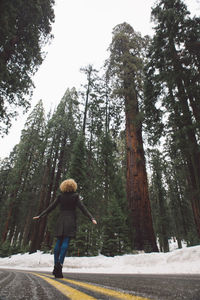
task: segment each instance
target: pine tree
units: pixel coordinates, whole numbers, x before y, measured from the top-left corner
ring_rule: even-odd
[[[81,131],[77,138],[73,148],[69,172],[68,173],[68,177],[73,178],[77,182],[78,186],[78,192],[84,203],[88,208],[93,215],[93,206],[90,205],[92,201],[94,204],[94,196],[92,192],[93,190],[91,177],[96,176],[95,173],[91,176],[90,170],[90,166],[88,164],[88,151],[86,145],[85,137]],[[71,250],[80,256],[87,255],[91,252],[90,245],[91,227],[89,223],[87,218],[78,211],[78,228],[77,232],[76,239],[71,246],[73,250]]]
[[[81,68],[81,71],[85,73],[87,77],[87,84],[83,87],[85,88],[85,92],[86,93],[82,92],[82,95],[85,99],[84,109],[83,126],[83,135],[85,135],[86,130],[87,118],[89,102],[89,99],[91,95],[93,87],[94,87],[94,82],[95,84],[97,74],[97,70],[94,69],[92,65],[88,65],[87,67],[83,68]]]
[[[13,243],[17,243],[20,245],[27,234],[30,233],[31,225],[32,213],[36,204],[36,201],[40,184],[41,175],[39,171],[43,158],[43,139],[45,119],[44,118],[44,111],[42,101],[40,101],[33,110],[26,121],[24,130],[22,131],[20,143],[16,146],[10,156],[10,160],[12,161],[12,166],[9,171],[7,179],[7,187],[6,194],[4,197],[4,204],[7,211],[2,224],[3,228],[2,233],[2,242],[8,241]]]
[[[179,248],[183,247],[181,241],[184,240],[186,241],[188,245],[194,245],[199,243],[198,235],[196,229],[192,212],[192,208],[190,200],[190,190],[186,165],[186,161],[183,158],[180,150],[177,150],[176,146],[176,142],[172,139],[167,140],[165,147],[168,157],[168,161],[165,165],[164,172],[168,188],[167,195],[168,198],[171,217],[173,237],[174,235],[177,239]]]
[[[151,163],[150,161],[152,171],[151,182],[151,199],[153,215],[154,223],[154,228],[159,240],[160,250],[164,252],[169,252],[169,247],[168,240],[170,236],[169,215],[167,201],[167,197],[166,191],[164,187],[163,176],[163,161],[164,161],[161,157],[161,155],[158,150],[151,151]]]
[[[48,42],[48,40],[52,38],[51,31],[51,25],[54,20],[54,12],[53,10],[54,0],[41,0],[37,1],[32,0],[28,1],[11,1],[1,0],[0,5],[0,121],[2,124],[0,128],[1,134],[7,133],[13,117],[17,116],[17,107],[21,107],[26,111],[30,106],[30,102],[26,95],[31,96],[33,87],[32,76],[37,70],[39,66],[42,62],[44,57],[42,50],[42,46]]]
[[[138,101],[142,90],[142,73],[143,71],[142,54],[145,48],[146,40],[136,33],[130,25],[126,23],[124,23],[115,27],[113,31],[113,38],[110,47],[110,56],[108,64],[108,69],[109,75],[115,86],[114,92],[116,96],[124,100],[126,120],[126,137],[127,159],[127,196],[132,216],[132,222],[134,230],[134,241],[133,245],[135,249],[150,251],[158,251],[154,234],[152,222],[150,203],[148,194],[147,177],[145,166],[145,162],[142,137],[141,118]]]
[[[199,35],[199,25],[198,18],[190,19],[189,14],[186,7],[182,1],[168,0],[161,0],[155,6],[152,11],[152,18],[156,24],[155,29],[155,34],[153,38],[148,57],[149,61],[146,68],[145,101],[145,119],[148,126],[149,134],[153,137],[152,141],[157,141],[161,135],[173,135],[176,141],[177,148],[181,151],[183,158],[186,162],[189,184],[191,188],[190,193],[190,199],[192,204],[194,217],[198,233],[200,237],[200,203],[199,199],[200,189],[200,166],[198,130],[199,126],[198,113],[199,107],[197,94],[199,90],[199,75],[198,71],[199,65],[199,61],[196,51],[192,51],[190,45],[197,42]]]
[[[48,122],[44,138],[45,144],[45,159],[43,167],[43,176],[41,182],[42,182],[38,204],[36,213],[40,213],[42,210],[46,209],[51,202],[54,201],[57,195],[59,184],[65,177],[70,167],[70,162],[73,145],[76,139],[77,133],[77,127],[80,126],[79,121],[79,112],[77,94],[76,89],[67,89],[56,110]],[[49,245],[46,246],[51,248],[53,232],[50,233],[47,226],[47,217],[43,217],[39,223],[35,223],[31,238],[31,243],[30,252],[33,252],[41,248],[42,242]],[[54,215],[52,213],[52,220],[49,218],[50,223],[54,219]]]
[[[101,252],[103,255],[110,256],[121,255],[127,253],[131,251],[131,231],[129,227],[130,223],[129,216],[128,207],[126,199],[125,185],[123,181],[123,175],[116,166],[118,164],[114,164],[113,169],[114,173],[112,179],[110,177],[109,184],[109,194],[107,198],[106,210],[104,211],[101,223],[103,228],[102,237],[102,245]],[[110,167],[114,163],[113,158],[110,162]],[[106,189],[103,197],[106,197]],[[111,171],[107,174],[111,175]]]

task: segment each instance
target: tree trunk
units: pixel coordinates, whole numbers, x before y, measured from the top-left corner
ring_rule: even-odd
[[[46,218],[44,217],[39,221],[34,221],[33,229],[31,239],[30,253],[36,252],[36,250],[40,249],[40,244],[43,237],[44,231],[42,234],[41,231],[41,227],[43,228],[46,224]],[[38,212],[41,212],[45,207],[45,201],[47,193],[48,186],[48,182],[50,167],[50,159],[48,159],[44,173],[41,191],[40,193],[40,197],[39,204]]]
[[[187,98],[183,84],[181,78],[176,78],[176,82],[178,90],[178,94],[177,95],[181,105],[181,109],[184,116],[180,119],[180,112],[174,104],[175,113],[177,117],[176,118],[176,124],[179,129],[179,132],[182,132],[184,127],[185,130],[182,136],[184,143],[182,141],[182,145],[181,150],[187,162],[188,171],[190,175],[189,177],[191,189],[191,201],[193,212],[195,222],[199,238],[200,236],[200,202],[199,198],[200,190],[200,157],[199,152],[200,150],[196,140],[195,131],[193,128],[191,113],[188,105]],[[175,66],[174,67],[178,74],[178,67],[177,62],[174,62]],[[170,91],[173,98],[174,98],[172,91]]]
[[[165,209],[163,193],[162,194],[161,188],[162,187],[158,186],[158,195],[159,213],[159,218],[161,218],[160,227],[161,227],[160,230],[161,235],[160,238],[162,241],[163,251],[165,252],[169,252],[169,247],[167,231],[166,225],[167,227],[166,220],[166,209]],[[157,183],[159,180],[159,178],[157,178]],[[158,174],[157,175],[158,177]]]
[[[199,198],[200,190],[200,157],[199,153],[200,149],[196,139],[196,131],[195,131],[190,108],[188,104],[188,95],[186,92],[186,88],[184,84],[184,76],[179,74],[185,74],[183,69],[172,38],[169,40],[170,45],[170,49],[173,57],[172,62],[174,70],[174,73],[179,75],[174,77],[174,81],[178,90],[176,96],[179,101],[177,108],[177,101],[176,101],[169,83],[169,91],[174,101],[173,107],[176,115],[176,122],[179,129],[184,135],[183,140],[185,141],[180,149],[186,158],[189,172],[190,176],[191,194],[191,201],[195,223],[197,228],[198,234],[200,238],[200,202]],[[183,115],[180,118],[180,113]]]
[[[129,99],[127,98],[125,103],[126,107],[126,136],[127,158],[127,197],[129,204],[131,212],[132,221],[134,233],[133,240],[133,247],[138,250],[144,250],[147,252],[151,252],[153,251],[158,252],[158,248],[156,242],[156,240],[153,228],[150,203],[148,192],[147,174],[146,172],[141,127],[140,123],[137,124],[136,119],[138,110],[137,105],[134,105],[136,99]]]
[[[33,212],[32,207],[29,211],[27,216],[26,219],[23,232],[23,237],[22,239],[23,247],[26,247],[28,244],[30,237],[30,235],[32,227],[32,222]]]
[[[2,234],[2,243],[4,243],[6,241],[8,233],[10,221],[11,219],[13,208],[13,204],[15,203],[11,202],[11,204],[10,204],[8,213],[6,221],[4,228],[4,230]]]
[[[87,117],[88,105],[90,92],[91,86],[91,75],[93,70],[91,65],[90,67],[89,65],[89,68],[85,70],[85,71],[88,76],[88,81],[86,94],[85,105],[84,115],[83,126],[83,135],[85,135],[86,125]]]
[[[178,248],[181,249],[182,247],[181,239],[179,238],[177,238]]]

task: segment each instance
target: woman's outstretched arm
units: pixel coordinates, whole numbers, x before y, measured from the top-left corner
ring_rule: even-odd
[[[93,216],[91,214],[83,203],[80,199],[79,197],[77,204],[77,205],[84,215],[88,217],[93,223],[94,224],[95,224],[96,226],[97,222]]]
[[[49,205],[47,209],[46,209],[37,216],[33,217],[33,220],[36,220],[40,218],[45,215],[49,214],[53,209],[55,209],[59,202],[59,195],[56,200]]]

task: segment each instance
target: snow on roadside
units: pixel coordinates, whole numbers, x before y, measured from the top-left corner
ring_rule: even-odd
[[[200,274],[200,245],[198,246],[190,247],[181,249],[177,249],[171,252],[165,253],[148,253],[135,254],[111,257],[106,257],[101,255],[94,257],[66,257],[63,269],[64,272],[74,272],[107,273],[117,273],[140,274],[177,274],[179,273]],[[0,258],[0,268],[6,268],[30,270],[41,271],[51,271],[53,264],[53,255],[49,254],[44,254],[38,250],[36,253],[30,254],[19,254],[4,258]]]

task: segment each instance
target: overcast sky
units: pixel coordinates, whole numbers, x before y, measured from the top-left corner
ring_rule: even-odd
[[[84,81],[84,75],[79,72],[80,68],[92,63],[98,70],[108,56],[107,50],[112,38],[112,29],[117,25],[123,22],[129,23],[136,31],[140,32],[143,36],[147,34],[152,35],[153,33],[152,27],[153,25],[150,21],[150,16],[151,8],[156,0],[83,0],[57,0],[55,7],[55,22],[53,25],[53,30],[54,38],[49,46],[45,47],[47,54],[45,59],[34,77],[35,88],[32,102],[32,109],[41,98],[44,103],[46,113],[57,105],[62,97],[66,89],[74,87],[79,88]],[[9,135],[0,140],[1,145],[0,150],[0,158],[8,156],[15,144],[19,143],[21,130],[27,117],[31,110],[24,117],[21,113],[17,122],[14,122]],[[200,0],[186,0],[185,2],[192,13],[199,16]]]

